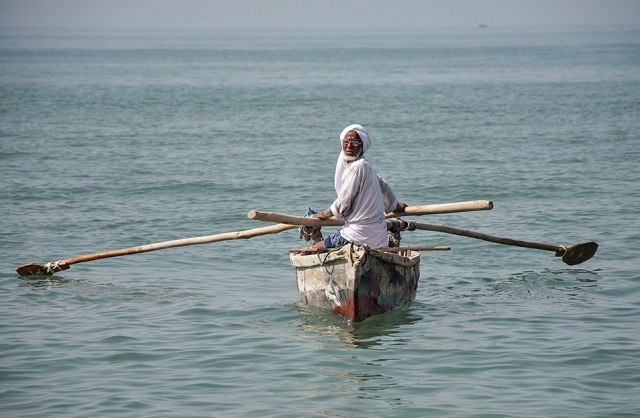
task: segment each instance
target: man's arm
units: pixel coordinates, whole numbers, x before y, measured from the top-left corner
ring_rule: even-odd
[[[399,202],[390,186],[383,178],[378,175],[379,182],[381,191],[383,196],[383,200],[385,208],[385,212],[389,213],[392,212],[403,212],[407,206],[404,202]]]

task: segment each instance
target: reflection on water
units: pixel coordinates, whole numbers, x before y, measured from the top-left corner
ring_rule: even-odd
[[[397,380],[390,376],[380,373],[355,372],[351,370],[339,370],[333,369],[329,372],[333,377],[337,377],[335,386],[335,390],[344,393],[349,393],[352,400],[358,399],[373,400],[388,399],[388,394],[384,393],[385,390],[396,388],[400,386]]]
[[[578,269],[562,269],[556,270],[546,269],[542,271],[528,271],[520,272],[502,280],[486,279],[488,283],[488,288],[494,296],[500,296],[512,298],[535,298],[560,299],[588,300],[588,296],[581,296],[586,288],[597,287],[597,271]]]
[[[112,283],[107,278],[103,278],[105,283],[84,279],[67,279],[61,276],[55,275],[53,276],[36,276],[20,277],[19,287],[43,291],[54,290],[77,297],[83,300],[92,300],[96,303],[103,300],[114,300],[119,303],[142,302],[157,303],[200,304],[208,307],[212,302],[212,296],[198,292],[186,292],[174,287],[157,285],[131,286]]]
[[[351,322],[330,313],[308,305],[296,304],[301,318],[300,329],[320,339],[327,337],[333,339],[337,338],[348,347],[363,348],[370,348],[380,344],[383,340],[387,340],[395,334],[400,333],[400,327],[414,323],[421,318],[410,307],[404,308],[399,308],[387,313],[373,316],[361,322]]]

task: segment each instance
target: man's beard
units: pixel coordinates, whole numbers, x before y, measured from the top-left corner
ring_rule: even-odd
[[[360,153],[356,156],[347,156],[347,155],[343,153],[343,159],[347,162],[352,162],[358,159],[363,154],[361,153]]]

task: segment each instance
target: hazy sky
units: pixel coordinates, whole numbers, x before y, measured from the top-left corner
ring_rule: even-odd
[[[481,23],[492,26],[559,25],[594,25],[631,24],[640,27],[640,0],[0,0],[0,27],[74,27],[115,28],[283,28],[390,27],[443,27],[476,26]]]

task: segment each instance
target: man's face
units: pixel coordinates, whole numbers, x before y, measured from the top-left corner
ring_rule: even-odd
[[[352,158],[360,156],[362,149],[363,144],[357,132],[355,131],[349,131],[345,136],[345,137],[342,141],[342,150],[345,156]]]

